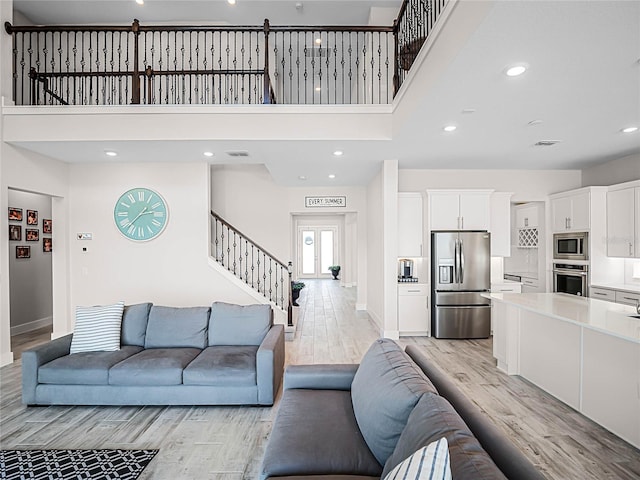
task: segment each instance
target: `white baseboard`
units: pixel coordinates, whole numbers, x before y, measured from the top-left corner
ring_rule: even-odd
[[[395,330],[384,330],[382,335],[384,338],[388,338],[394,340],[399,340],[399,331]]]
[[[29,332],[53,324],[53,316],[49,316],[34,321],[11,327],[10,332],[12,336],[21,334]]]
[[[73,331],[67,332],[53,331],[51,337],[52,340],[66,336],[73,333]]]
[[[8,352],[0,356],[0,366],[4,366],[13,363],[14,357],[12,352]]]

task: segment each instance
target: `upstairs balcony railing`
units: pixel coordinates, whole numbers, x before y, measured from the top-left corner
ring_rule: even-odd
[[[405,78],[422,45],[446,6],[448,0],[405,0],[393,26],[317,26],[309,27],[271,26],[267,19],[262,26],[144,26],[137,20],[126,26],[16,26],[6,23],[4,28],[13,38],[13,100],[18,105],[236,104],[389,104]]]

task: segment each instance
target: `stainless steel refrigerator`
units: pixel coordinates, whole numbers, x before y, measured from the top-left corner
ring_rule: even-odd
[[[490,300],[481,297],[481,293],[490,291],[490,234],[485,231],[443,231],[431,233],[431,251],[432,335],[438,338],[486,338],[490,336],[491,315]]]

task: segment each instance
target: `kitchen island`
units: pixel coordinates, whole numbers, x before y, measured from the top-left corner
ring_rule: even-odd
[[[485,295],[492,300],[493,350],[498,368],[511,375],[520,375],[640,449],[640,319],[631,317],[637,313],[634,307],[594,299],[554,293],[508,294],[492,293]]]

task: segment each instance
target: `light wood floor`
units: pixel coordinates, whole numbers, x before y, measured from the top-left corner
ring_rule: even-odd
[[[157,448],[161,450],[142,475],[143,480],[209,479],[232,480],[257,478],[264,449],[277,408],[230,407],[25,407],[20,403],[20,361],[0,369],[0,448]],[[523,379],[503,374],[496,369],[491,354],[491,340],[470,341],[462,340],[453,341],[411,337],[402,339],[403,344],[415,343],[444,370],[450,374],[459,386],[513,441],[549,479],[566,480],[640,479],[640,452]],[[354,311],[354,290],[339,287],[339,281],[305,281],[307,287],[301,292],[299,326],[295,339],[286,343],[287,363],[357,363],[378,334],[366,315]]]
[[[44,327],[24,333],[12,336],[11,339],[11,346],[14,357],[14,361],[20,359],[22,352],[40,344],[45,343],[51,339],[52,325],[49,325]]]

